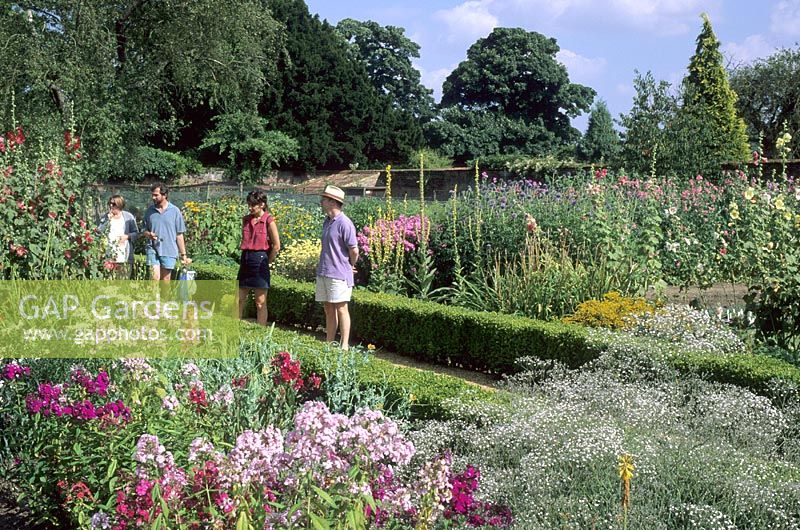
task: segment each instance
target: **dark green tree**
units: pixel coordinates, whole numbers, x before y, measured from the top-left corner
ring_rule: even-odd
[[[720,43],[713,31],[709,17],[703,13],[703,27],[696,41],[696,50],[690,61],[687,75],[684,79],[682,89],[682,102],[675,125],[676,130],[675,139],[679,141],[694,139],[688,152],[696,153],[699,166],[687,169],[692,172],[717,173],[722,162],[734,162],[748,160],[750,149],[744,121],[737,113],[736,106],[737,94],[731,89],[723,63],[723,57],[719,49]],[[702,126],[702,131],[688,129],[684,131],[677,130],[681,127],[693,127]]]
[[[272,19],[262,0],[233,0],[222,3],[205,0],[189,2],[178,0],[121,0],[113,2],[102,0],[42,0],[6,3],[0,9],[0,33],[5,51],[0,55],[1,92],[4,100],[14,93],[18,119],[38,127],[63,129],[74,123],[99,177],[116,174],[131,150],[153,136],[174,139],[183,127],[191,127],[192,123],[180,123],[183,111],[195,105],[228,110],[255,108],[274,67],[281,37],[280,26]]]
[[[469,160],[489,155],[504,154],[531,154],[560,153],[565,144],[556,134],[546,129],[541,121],[528,122],[501,114],[480,110],[467,110],[456,107],[448,107],[441,110],[441,117],[425,125],[425,135],[443,156],[454,159],[457,163],[462,164]]]
[[[288,134],[300,143],[300,157],[297,166],[307,168],[341,168],[353,163],[368,164],[406,159],[411,151],[421,143],[421,131],[411,116],[393,107],[391,99],[384,94],[379,94],[370,82],[365,66],[350,55],[348,45],[329,24],[310,14],[304,0],[270,0],[269,5],[274,17],[286,27],[286,52],[279,62],[279,80],[269,86],[260,110],[276,128]]]
[[[623,127],[622,138],[621,163],[625,169],[641,174],[646,174],[654,167],[659,174],[667,170],[666,165],[669,161],[663,156],[667,149],[667,126],[674,121],[677,110],[677,101],[670,93],[670,84],[664,80],[657,82],[650,71],[643,75],[636,71],[633,83],[636,93],[630,113],[620,115],[619,124]]]
[[[517,129],[530,128],[534,144],[544,146],[550,144],[536,139],[553,135],[561,145],[575,144],[581,133],[570,125],[570,119],[589,110],[595,91],[589,87],[571,83],[566,69],[554,56],[560,50],[555,40],[534,32],[528,32],[520,28],[495,28],[488,37],[480,39],[467,50],[467,57],[448,77],[443,86],[442,108],[453,107],[466,111],[475,111],[506,118],[518,124]],[[509,139],[505,144],[496,146],[495,151],[522,152],[530,147],[527,140],[516,142]],[[480,131],[464,131],[468,133],[480,134]],[[470,153],[477,157],[483,153]]]
[[[765,153],[770,158],[778,157],[775,147],[776,140],[783,132],[783,123],[793,135],[790,145],[790,158],[800,156],[800,130],[800,86],[797,81],[800,77],[800,46],[793,49],[782,49],[767,58],[734,69],[731,73],[730,80],[731,86],[738,96],[737,109],[747,125],[751,142],[755,142],[759,134],[763,133]]]
[[[349,43],[353,57],[362,62],[366,68],[371,82],[379,93],[388,95],[396,107],[404,110],[425,121],[432,118],[434,111],[434,102],[431,90],[422,85],[420,72],[412,65],[412,58],[419,58],[420,46],[405,36],[403,28],[394,26],[381,26],[372,20],[363,22],[348,18],[339,22],[336,27],[337,33]]]
[[[593,107],[590,114],[586,133],[578,144],[577,153],[579,159],[592,162],[605,163],[617,161],[620,149],[620,136],[614,128],[613,120],[604,100],[599,100]]]

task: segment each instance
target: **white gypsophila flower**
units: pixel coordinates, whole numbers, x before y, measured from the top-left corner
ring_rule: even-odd
[[[640,336],[651,336],[689,349],[705,351],[722,355],[733,353],[741,353],[745,349],[742,341],[734,332],[721,321],[713,318],[705,311],[696,310],[686,305],[670,305],[652,314],[646,314],[635,317],[633,326],[629,328],[630,333]]]
[[[427,422],[409,436],[417,448],[416,461],[421,462],[447,448],[454,450],[454,469],[470,463],[481,470],[480,499],[509,504],[514,515],[514,528],[618,528],[618,504],[609,502],[605,484],[615,474],[618,454],[635,454],[636,470],[632,485],[640,502],[632,514],[631,527],[654,529],[689,528],[693,521],[707,525],[696,528],[726,528],[726,521],[746,520],[751,528],[797,528],[798,519],[791,514],[800,513],[800,450],[794,451],[790,443],[794,412],[781,410],[766,399],[736,387],[709,382],[687,374],[679,374],[664,361],[683,348],[655,337],[592,329],[588,341],[609,346],[604,356],[578,370],[544,369],[542,363],[529,363],[537,375],[510,378],[508,388],[513,392],[510,405],[447,402],[453,419]],[[714,499],[710,509],[686,509],[672,493],[678,491],[690,492],[693,499]],[[566,524],[562,514],[568,512],[570,517]]]

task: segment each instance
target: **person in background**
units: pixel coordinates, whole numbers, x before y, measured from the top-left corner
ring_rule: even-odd
[[[144,217],[144,224],[145,230],[141,233],[147,240],[146,250],[147,264],[152,267],[152,280],[170,281],[172,273],[179,258],[185,267],[191,263],[186,252],[184,237],[186,229],[185,223],[182,213],[178,207],[168,201],[168,190],[165,184],[160,183],[151,186],[151,194],[153,203],[146,211]]]
[[[348,305],[352,295],[355,266],[359,255],[358,251],[355,225],[342,211],[345,195],[344,191],[338,187],[329,185],[324,190],[321,196],[320,205],[325,214],[322,231],[322,247],[316,275],[315,301],[323,302],[326,321],[326,340],[331,343],[335,340],[337,328],[340,334],[340,345],[343,350],[349,350],[350,320]]]
[[[125,200],[121,195],[115,194],[110,197],[108,203],[109,211],[100,224],[99,230],[104,233],[107,229],[108,251],[108,267],[112,272],[112,278],[116,280],[128,280],[132,278],[134,259],[133,245],[139,232],[135,218],[130,212],[125,210]]]
[[[242,318],[249,292],[253,289],[258,324],[266,326],[268,313],[267,306],[267,291],[270,286],[270,273],[269,266],[276,258],[281,246],[277,225],[272,215],[268,212],[267,199],[266,195],[260,190],[254,190],[249,193],[246,200],[250,213],[242,218],[242,240],[239,248],[242,251],[238,276],[239,288],[239,318]]]

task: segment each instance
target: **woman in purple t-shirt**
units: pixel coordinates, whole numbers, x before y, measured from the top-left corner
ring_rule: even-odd
[[[316,274],[316,301],[323,303],[326,317],[326,340],[331,343],[335,340],[337,328],[341,337],[340,344],[343,350],[349,349],[350,320],[348,304],[351,298],[354,281],[354,271],[358,256],[358,251],[355,227],[352,222],[342,211],[345,195],[343,190],[334,186],[327,186],[322,194],[320,203],[325,215],[322,233],[322,248]]]

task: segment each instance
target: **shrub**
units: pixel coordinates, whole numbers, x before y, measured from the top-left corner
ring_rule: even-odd
[[[267,130],[268,121],[254,113],[234,112],[213,117],[215,128],[207,134],[201,145],[202,149],[217,147],[220,155],[227,155],[229,163],[228,168],[238,180],[246,182],[257,182],[263,179],[265,175],[272,167],[298,159],[300,148],[297,141],[281,131]]]
[[[632,318],[640,315],[651,314],[655,311],[655,307],[642,298],[631,298],[622,296],[615,290],[604,295],[602,300],[590,300],[579,304],[575,312],[563,318],[563,322],[586,325],[592,327],[604,327],[614,329],[620,329],[631,325]]]
[[[275,264],[275,272],[292,280],[305,281],[314,281],[316,274],[316,267],[319,260],[321,245],[320,239],[310,239],[308,240],[301,240],[282,250]]]
[[[296,243],[308,239],[319,238],[323,219],[321,210],[311,211],[307,208],[291,200],[270,200],[269,210],[275,219],[280,235],[282,248],[286,249]]]
[[[139,181],[149,178],[165,181],[170,181],[191,173],[196,173],[202,171],[202,165],[197,161],[173,152],[147,146],[139,146],[134,150],[127,169],[126,180]]]

